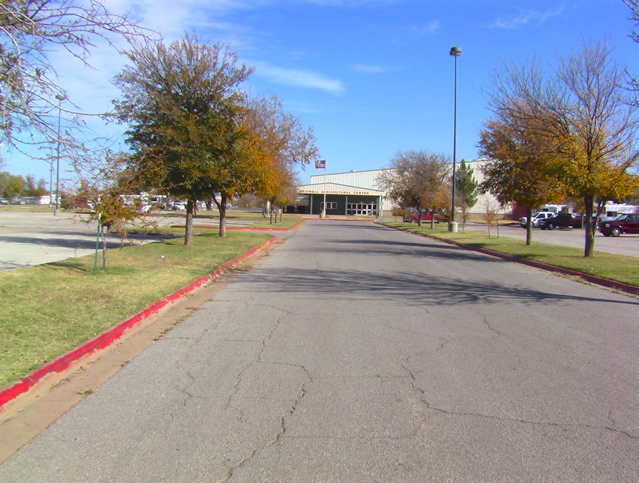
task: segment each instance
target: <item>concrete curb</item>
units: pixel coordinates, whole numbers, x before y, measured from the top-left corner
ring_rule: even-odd
[[[419,233],[400,227],[393,227],[386,225],[382,225],[392,228],[459,247],[497,257],[505,260],[514,262],[556,273],[573,276],[581,279],[590,283],[602,286],[632,295],[639,295],[639,286],[632,285],[592,275],[586,273],[521,258],[511,255],[483,248],[470,246],[462,243],[444,239],[431,235],[423,233]]]
[[[276,238],[272,238],[258,247],[223,265],[214,272],[199,279],[164,299],[157,302],[139,313],[61,357],[47,364],[29,375],[17,383],[0,392],[0,413],[4,411],[4,406],[21,395],[26,393],[53,373],[60,373],[70,369],[87,357],[107,348],[120,339],[131,329],[135,327],[145,320],[208,283],[210,281],[220,276],[227,270],[244,261],[276,241]]]

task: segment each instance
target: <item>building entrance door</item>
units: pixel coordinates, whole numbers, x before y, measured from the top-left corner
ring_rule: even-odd
[[[377,205],[374,203],[347,203],[346,215],[352,215],[375,216],[377,213]]]

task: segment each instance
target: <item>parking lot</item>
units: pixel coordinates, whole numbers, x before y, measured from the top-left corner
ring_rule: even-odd
[[[542,230],[538,228],[533,228],[532,243],[538,242],[583,249],[585,244],[584,235],[584,230],[574,228],[547,230]],[[639,257],[639,235],[622,235],[619,237],[606,237],[597,232],[595,243],[595,251],[601,251],[621,255]],[[500,236],[524,240],[526,236],[526,230],[518,225],[499,225],[498,229]],[[466,229],[469,230],[487,232],[488,229],[486,225],[474,223],[466,223]],[[492,235],[496,236],[497,232],[497,227],[493,225],[491,228]],[[460,223],[459,230],[462,229]]]
[[[89,222],[88,215],[64,213],[54,217],[52,213],[40,212],[9,212],[1,211],[0,216],[0,271],[11,270],[51,262],[68,258],[93,254],[96,248],[97,222]],[[157,241],[159,237],[130,236],[129,240],[135,244]],[[121,247],[121,242],[118,236],[112,235],[108,241],[108,248]]]

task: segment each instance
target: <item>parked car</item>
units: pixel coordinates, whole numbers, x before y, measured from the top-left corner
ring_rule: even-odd
[[[429,210],[422,210],[422,211],[409,214],[403,217],[403,222],[417,223],[421,215],[422,222],[426,221],[430,222],[432,217],[434,217],[434,221],[438,223],[440,219],[440,215]]]
[[[537,212],[532,214],[532,227],[539,227],[539,223],[543,220],[551,217],[555,215],[555,213],[549,212],[543,211],[545,212]],[[521,227],[525,228],[527,223],[527,217],[523,217],[519,219]]]
[[[639,214],[628,214],[620,216],[614,220],[608,221],[603,221],[598,224],[598,231],[602,233],[605,236],[610,236],[617,237],[623,233],[630,234],[639,234]]]
[[[184,203],[180,201],[177,201],[172,203],[171,208],[174,211],[185,211],[186,209],[186,207]]]
[[[582,223],[582,216],[575,216],[569,213],[558,213],[550,217],[539,221],[539,227],[543,230],[547,229],[551,230],[558,227],[568,228],[577,227],[581,227]]]

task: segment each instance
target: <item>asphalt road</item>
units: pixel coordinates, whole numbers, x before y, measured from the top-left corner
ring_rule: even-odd
[[[450,481],[639,481],[639,300],[484,255],[368,223],[310,221],[250,271],[241,274],[193,315],[152,345],[0,467],[0,481]]]

